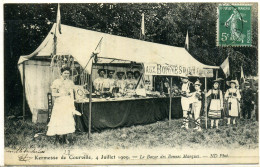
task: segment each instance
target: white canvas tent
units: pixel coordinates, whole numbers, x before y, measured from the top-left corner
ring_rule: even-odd
[[[92,31],[74,27],[65,25],[61,25],[61,30],[62,34],[57,33],[56,55],[72,55],[79,64],[83,67],[85,67],[102,37],[102,41],[98,48],[100,51],[97,57],[108,58],[112,61],[114,59],[126,61],[131,61],[139,63],[150,64],[173,65],[177,64],[180,66],[190,67],[189,66],[197,67],[201,69],[207,68],[212,69],[217,69],[220,67],[206,65],[199,62],[188,53],[185,48],[180,47],[176,47],[143,41],[109,34]],[[34,52],[29,55],[21,56],[18,63],[20,73],[23,79],[23,67],[22,69],[23,62],[27,62],[25,66],[25,85],[26,97],[31,111],[36,108],[47,109],[47,100],[46,95],[49,91],[50,84],[55,76],[51,76],[49,67],[32,59],[35,57],[47,56],[51,57],[54,49],[54,36],[56,25],[55,23],[47,36],[39,47]]]
[[[78,61],[81,66],[85,66],[100,40],[103,37],[100,47],[101,53],[97,56],[105,58],[112,58],[122,60],[126,60],[143,63],[152,64],[177,64],[187,66],[197,66],[201,68],[217,68],[219,67],[205,65],[201,63],[195,59],[187,52],[185,48],[180,47],[176,47],[138,40],[114,35],[87,30],[70,26],[65,25],[61,25],[62,29],[62,34],[57,33],[57,55],[72,55]],[[32,54],[20,57],[18,64],[35,56],[50,56],[53,52],[54,45],[53,38],[56,26],[55,23],[47,36],[43,42]]]

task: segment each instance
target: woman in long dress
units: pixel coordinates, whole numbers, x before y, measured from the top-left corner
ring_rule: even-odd
[[[74,82],[69,79],[70,73],[70,68],[66,67],[61,69],[61,77],[55,80],[52,85],[51,87],[52,91],[52,96],[56,98],[55,99],[51,117],[48,127],[47,136],[56,136],[56,140],[55,143],[60,141],[60,139],[62,139],[62,143],[68,143],[67,137],[67,133],[68,134],[75,132],[75,122],[73,114],[74,115],[82,115],[77,111],[75,110],[73,94]]]
[[[216,129],[218,129],[219,121],[221,118],[221,112],[223,109],[223,94],[221,90],[220,89],[220,81],[223,79],[217,79],[215,80],[214,81],[213,88],[208,91],[206,95],[207,97],[210,96],[210,105],[208,114],[208,118],[211,120],[211,128],[213,128],[215,122]]]
[[[241,96],[239,91],[236,87],[239,85],[237,80],[230,80],[232,81],[227,81],[227,85],[231,87],[231,88],[228,89],[225,94],[225,100],[227,100],[228,114],[228,120],[227,124],[229,125],[232,117],[233,121],[233,124],[236,124],[236,119],[239,115],[240,109],[240,102]]]

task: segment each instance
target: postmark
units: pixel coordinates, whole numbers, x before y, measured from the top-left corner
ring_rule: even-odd
[[[217,37],[216,42],[217,46],[221,46],[225,47],[229,46],[236,47],[245,46],[249,47],[252,46],[252,38],[251,17],[251,5],[239,4],[231,5],[233,4],[225,5],[221,4],[223,5],[219,5],[217,10],[218,14],[217,27]]]

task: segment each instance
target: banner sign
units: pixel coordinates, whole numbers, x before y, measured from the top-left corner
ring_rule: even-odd
[[[187,74],[188,76],[201,77],[213,77],[213,69],[204,69],[197,67],[194,66],[188,67],[180,65],[170,65],[152,64],[144,64],[145,75],[157,75],[176,76],[182,76],[183,74]]]

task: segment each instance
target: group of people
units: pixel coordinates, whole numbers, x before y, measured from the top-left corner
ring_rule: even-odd
[[[219,120],[223,118],[223,117],[227,117],[227,125],[236,124],[237,119],[240,115],[240,110],[241,96],[239,88],[239,84],[237,80],[233,80],[227,81],[227,84],[230,88],[226,91],[224,95],[220,88],[220,84],[222,80],[219,78],[213,81],[213,85],[211,89],[206,92],[202,96],[203,93],[200,88],[202,85],[198,80],[194,84],[189,81],[188,77],[184,75],[181,77],[182,83],[181,92],[181,101],[183,113],[183,119],[182,128],[189,129],[189,122],[194,121],[196,126],[194,129],[201,131],[201,124],[200,118],[202,107],[202,100],[205,96],[209,101],[209,107],[207,113],[210,120],[210,128],[219,128]],[[244,105],[244,110],[243,114],[251,112],[252,108],[251,108],[249,103],[253,102],[249,100],[245,100]],[[192,86],[196,89],[191,93]],[[246,89],[250,86],[246,83]],[[252,116],[248,114],[248,118]],[[251,93],[251,98],[253,95]]]
[[[95,79],[93,83],[94,87],[96,93],[101,93],[108,92],[112,93],[113,88],[117,87],[119,89],[118,92],[121,93],[125,92],[127,90],[134,90],[139,82],[140,76],[141,75],[139,71],[133,71],[135,72],[129,71],[127,71],[126,74],[127,78],[125,80],[124,78],[125,72],[122,72],[120,71],[116,73],[117,77],[117,79],[114,79],[114,76],[115,70],[111,70],[99,69],[98,72],[99,77]],[[107,77],[105,79],[105,76],[107,73]]]
[[[223,116],[223,109],[226,108],[226,112],[225,116],[229,118],[227,124],[236,124],[236,120],[239,116],[240,108],[240,101],[241,97],[240,92],[237,88],[238,86],[238,80],[227,81],[227,85],[231,87],[226,92],[224,96],[222,91],[220,89],[220,83],[221,79],[214,80],[212,88],[203,95],[201,88],[202,85],[199,80],[194,83],[190,82],[187,76],[185,75],[181,77],[182,82],[181,93],[181,102],[183,113],[183,122],[182,127],[188,129],[189,129],[189,123],[191,120],[195,121],[195,130],[201,131],[201,122],[200,120],[203,96],[210,97],[210,104],[208,113],[208,117],[211,123],[209,127],[213,128],[214,127],[219,128],[219,121]],[[56,142],[63,143],[68,143],[67,134],[75,132],[75,124],[74,115],[81,115],[81,113],[75,110],[73,91],[74,85],[73,81],[69,79],[71,72],[70,68],[66,67],[61,69],[61,77],[54,81],[51,87],[52,91],[52,95],[55,99],[49,124],[48,125],[47,136],[56,136]],[[117,79],[113,78],[115,71],[111,70],[107,70],[107,78],[105,78],[106,70],[100,69],[98,71],[99,77],[94,80],[94,86],[96,91],[110,91],[114,87],[119,87],[122,91],[125,89],[134,89],[140,80],[140,72],[138,71],[133,72],[129,71],[127,73],[127,79],[124,79],[124,72],[117,72]],[[190,91],[192,87],[194,87],[194,91]],[[244,102],[248,105],[249,102]]]

